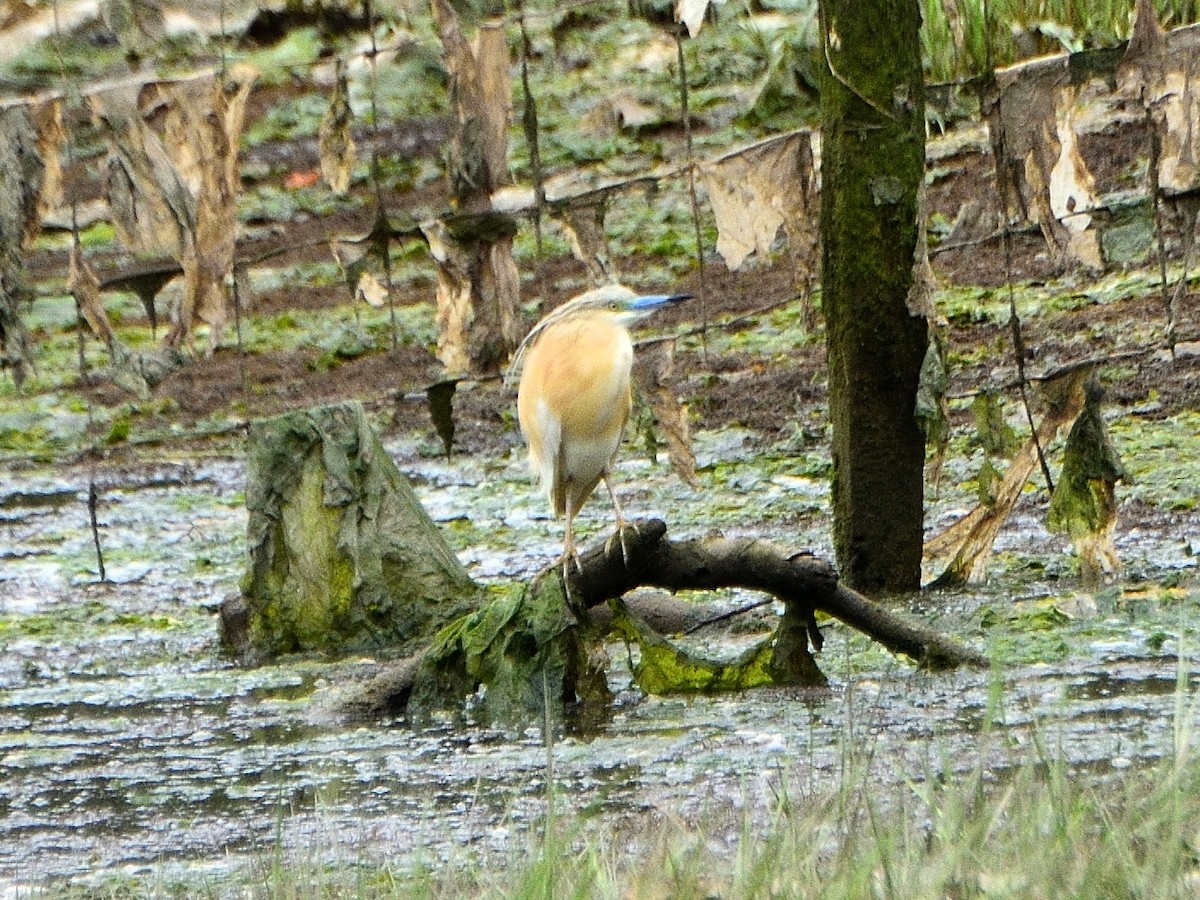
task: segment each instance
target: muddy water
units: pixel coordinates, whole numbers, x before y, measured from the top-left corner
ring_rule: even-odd
[[[0,478],[0,896],[63,881],[205,886],[218,895],[238,879],[262,879],[277,851],[311,863],[415,865],[501,861],[527,846],[546,809],[547,750],[537,733],[517,739],[450,723],[417,733],[396,722],[350,725],[331,714],[341,683],[370,671],[370,662],[297,660],[253,670],[234,668],[218,651],[214,611],[242,572],[241,468],[234,460],[210,459],[96,469],[108,583],[99,584],[85,504],[88,471],[69,470]],[[833,685],[823,692],[761,691],[739,697],[641,698],[628,689],[621,648],[613,647],[613,677],[623,702],[613,722],[595,736],[560,739],[552,748],[555,794],[574,828],[621,833],[669,819],[708,823],[716,840],[737,838],[747,819],[769,818],[780,796],[832,789],[850,766],[868,766],[872,780],[895,782],[984,765],[997,773],[1028,758],[1037,746],[1059,747],[1079,772],[1110,774],[1166,755],[1200,723],[1194,703],[1179,708],[1179,684],[1195,690],[1196,640],[1181,628],[1200,604],[1193,580],[1172,588],[1170,605],[1138,590],[1111,589],[1094,597],[1095,611],[1052,633],[1071,650],[1029,657],[995,674],[925,675],[832,625],[821,662]],[[479,579],[521,576],[556,553],[557,528],[545,519],[514,461],[421,462],[410,446],[398,448],[424,500]],[[987,646],[1019,626],[981,630],[981,610],[1037,609],[1063,587],[1047,581],[1045,568],[985,591],[921,599],[915,613],[939,609],[946,628]],[[739,473],[720,489],[734,496],[768,495],[774,511],[755,526],[824,548],[819,487],[802,477]],[[648,514],[674,510],[686,492],[663,474],[631,465],[624,474],[630,503]],[[1144,529],[1125,550],[1148,572],[1155,557],[1188,574],[1177,535]],[[1000,551],[1019,562],[1047,539],[1032,519],[1004,538]],[[714,488],[703,500],[707,510],[739,505]]]

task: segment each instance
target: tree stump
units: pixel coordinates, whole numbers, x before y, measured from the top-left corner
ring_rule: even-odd
[[[227,645],[249,660],[302,650],[329,653],[368,652],[402,656],[426,644],[440,627],[478,606],[482,593],[463,568],[376,437],[357,402],[288,413],[252,424],[249,435],[246,494],[250,567],[241,581],[241,597],[222,610],[223,637]]]

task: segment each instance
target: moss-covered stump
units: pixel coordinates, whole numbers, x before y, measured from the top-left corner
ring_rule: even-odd
[[[359,403],[349,403],[294,412],[252,423],[249,434],[246,495],[250,568],[242,579],[240,605],[236,600],[223,611],[223,640],[244,658],[260,658],[301,651],[330,653],[367,652],[401,656],[427,643],[440,627],[478,606],[481,595],[374,434]]]

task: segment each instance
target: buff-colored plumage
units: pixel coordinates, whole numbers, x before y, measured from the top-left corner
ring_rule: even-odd
[[[513,370],[522,369],[518,397],[518,419],[529,448],[530,462],[550,500],[556,517],[566,516],[565,561],[575,557],[573,518],[602,480],[613,501],[619,531],[626,523],[608,477],[631,410],[631,371],[634,348],[626,325],[673,300],[684,299],[687,295],[639,296],[624,286],[610,285],[582,294],[550,313],[534,327],[514,357]]]

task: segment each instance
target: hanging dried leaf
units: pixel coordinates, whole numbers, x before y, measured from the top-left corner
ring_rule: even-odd
[[[1200,128],[1195,127],[1200,118],[1200,91],[1195,87],[1200,76],[1200,30],[1193,26],[1162,34],[1149,4],[1139,4],[1134,33],[1121,67],[1121,89],[1141,98],[1151,112],[1159,143],[1157,185],[1164,195],[1186,194],[1200,186]]]
[[[138,103],[142,85],[125,83],[88,95],[87,102],[95,121],[107,140],[109,152],[106,175],[106,191],[113,224],[121,241],[137,252],[166,253],[178,258],[195,233],[196,201],[159,137],[144,121]]]
[[[169,346],[177,346],[190,335],[197,318],[211,325],[210,352],[218,343],[228,315],[228,297],[224,282],[231,275],[236,231],[236,197],[240,184],[237,166],[237,147],[244,121],[245,106],[256,72],[247,65],[234,66],[223,83],[210,72],[179,81],[120,86],[89,97],[89,104],[110,145],[108,195],[117,230],[134,249],[169,253],[178,259],[184,271],[185,292],[177,316],[165,339]]]
[[[930,563],[952,557],[940,576],[933,582],[933,586],[943,587],[982,582],[996,536],[1015,506],[1038,461],[1037,446],[1048,446],[1061,429],[1072,425],[1084,406],[1084,387],[1089,371],[1083,367],[1070,370],[1042,385],[1046,411],[1037,429],[1038,444],[1031,437],[1014,456],[1001,480],[993,487],[991,502],[983,502],[940,534],[925,542],[924,557]]]
[[[450,77],[450,95],[458,127],[449,152],[447,165],[454,202],[469,215],[461,217],[452,230],[444,219],[421,224],[434,258],[437,272],[438,357],[449,372],[488,376],[500,372],[519,343],[518,309],[521,280],[512,253],[515,224],[491,210],[491,197],[496,188],[512,182],[507,170],[507,141],[512,102],[507,39],[502,24],[494,22],[484,24],[473,42],[464,37],[457,12],[448,0],[432,0],[431,5]]]
[[[1103,267],[1098,239],[1087,211],[1099,206],[1094,181],[1080,154],[1074,122],[1080,85],[1071,83],[1068,54],[1023,63],[997,72],[994,93],[989,102],[988,127],[1000,175],[1001,192],[1010,220],[1037,222],[1055,259],[1061,264],[1076,263],[1097,271]]]
[[[105,0],[100,5],[100,14],[104,23],[116,36],[120,46],[133,55],[142,56],[161,44],[167,35],[161,3],[156,0]]]
[[[1120,564],[1112,538],[1116,522],[1115,483],[1124,477],[1124,469],[1109,437],[1102,413],[1103,391],[1094,379],[1087,384],[1085,405],[1071,429],[1066,442],[1061,473],[1049,506],[1047,525],[1050,530],[1069,535],[1080,557],[1085,578],[1094,579],[1105,573],[1118,571]]]
[[[612,264],[604,228],[604,224],[607,205],[604,200],[587,204],[569,204],[564,211],[561,222],[574,256],[586,267],[589,284],[595,287],[620,280]]]
[[[438,358],[448,372],[458,374],[491,375],[503,370],[518,343],[516,310],[519,298],[519,275],[512,254],[515,227],[510,219],[493,215],[457,220],[453,232],[445,220],[431,220],[420,225],[435,264],[437,283]]]
[[[60,150],[65,146],[66,134],[62,118],[62,102],[56,98],[31,106],[31,112],[37,133],[37,148],[44,167],[39,203],[39,214],[42,219],[63,203],[63,170]]]
[[[662,341],[639,353],[635,364],[634,373],[641,395],[652,410],[660,433],[665,438],[669,461],[672,468],[690,487],[699,488],[695,455],[691,445],[687,405],[678,399],[667,383],[667,378],[674,364],[674,344],[669,341]]]
[[[68,289],[76,299],[80,311],[92,332],[110,348],[115,345],[116,337],[100,299],[100,286],[98,278],[90,265],[83,257],[80,246],[75,246],[71,252],[68,283]]]
[[[332,191],[337,194],[344,194],[348,191],[354,167],[357,161],[357,152],[351,129],[352,112],[349,100],[348,78],[343,60],[339,58],[336,63],[334,89],[329,106],[320,124],[318,136],[322,175]]]
[[[710,3],[715,4],[723,2],[725,0],[676,0],[675,7],[675,20],[685,25],[690,37],[696,37],[702,28]]]
[[[935,337],[928,342],[920,373],[914,415],[925,436],[926,445],[935,449],[931,465],[931,481],[938,483],[950,436],[950,429],[946,396],[950,381],[940,345]]]
[[[945,394],[949,386],[949,377],[937,340],[931,340],[928,345],[920,373],[914,414],[926,437],[927,443],[937,445],[948,431],[948,420]]]
[[[1135,17],[1125,55],[1125,62],[1137,65],[1149,62],[1155,65],[1159,64],[1167,49],[1166,35],[1157,20],[1153,0],[1135,0]]]
[[[330,242],[331,250],[353,299],[360,300],[377,307],[385,304],[388,296],[387,288],[379,277],[385,273],[384,260],[389,250],[392,232],[390,222],[384,210],[378,208],[375,221],[371,231],[357,236],[334,236]]]
[[[379,308],[386,304],[388,292],[385,286],[370,272],[363,272],[360,277],[355,292],[355,299],[363,301],[374,307]]]
[[[474,40],[468,41],[463,33],[458,14],[449,0],[432,0],[431,6],[442,44],[451,84],[450,92],[458,129],[448,153],[448,175],[456,202],[465,209],[482,209],[495,188],[511,182],[507,169],[507,136],[512,103],[507,40],[502,27],[494,22],[483,25]]]
[[[207,349],[210,354],[218,345],[229,315],[230,298],[225,281],[232,276],[237,228],[236,200],[240,185],[237,158],[237,149],[244,122],[246,102],[257,72],[251,67],[239,64],[231,69],[224,84],[214,79],[203,89],[195,83],[179,83],[169,96],[167,127],[173,130],[172,122],[178,122],[178,135],[185,146],[175,147],[180,168],[191,181],[199,180],[194,241],[185,245],[180,261],[184,269],[185,290],[177,318],[164,339],[168,346],[177,347],[191,334],[196,318],[211,326]]]
[[[436,267],[437,279],[438,358],[447,372],[464,373],[471,371],[470,332],[474,317],[471,278],[469,269],[472,259],[471,247],[464,247],[451,236],[443,221],[435,220],[421,225]]]
[[[1003,400],[997,391],[983,390],[972,401],[971,411],[975,432],[975,438],[986,455],[1009,458],[1017,448],[1019,441],[1017,434],[1005,417]]]
[[[447,458],[451,457],[455,432],[453,401],[459,379],[446,379],[430,385],[426,389],[427,401],[434,426],[442,442]]]
[[[40,230],[38,210],[45,174],[45,164],[40,152],[39,136],[27,110],[20,105],[0,109],[0,242],[6,255],[5,262],[15,259],[23,247],[27,247]]]
[[[719,231],[717,249],[730,269],[737,270],[752,252],[764,256],[769,252],[781,227],[786,228],[794,253],[816,242],[817,214],[817,189],[811,134],[801,131],[765,141],[724,156],[701,168]]]

